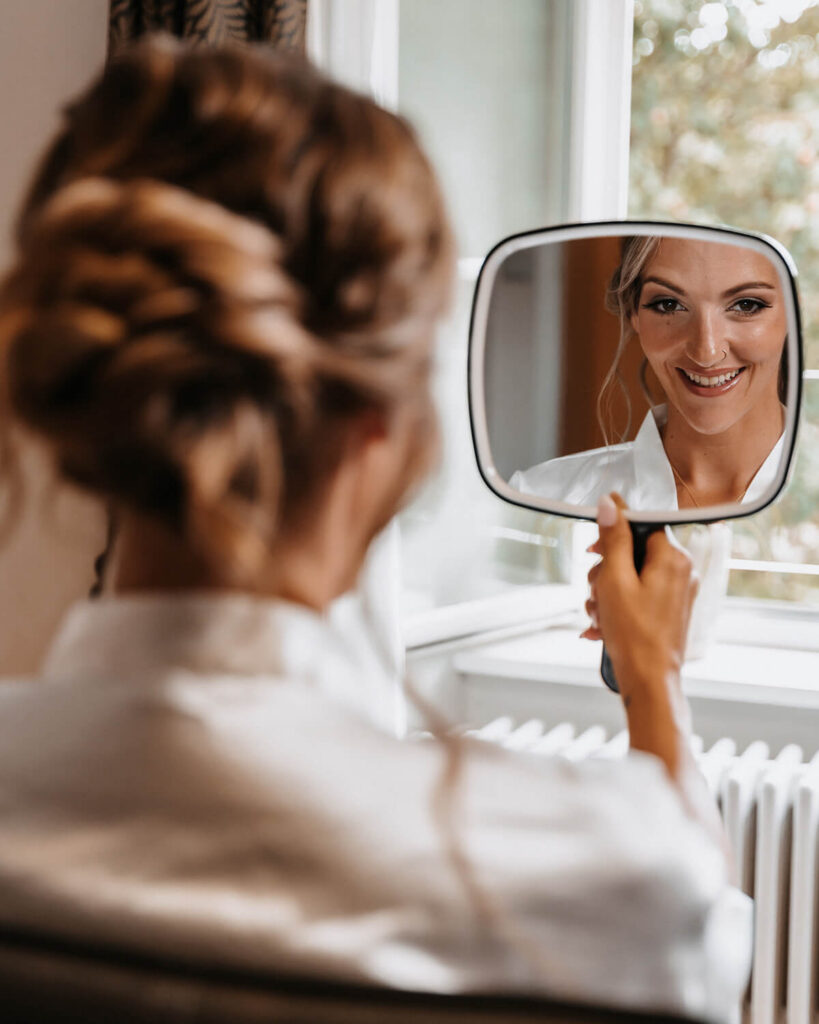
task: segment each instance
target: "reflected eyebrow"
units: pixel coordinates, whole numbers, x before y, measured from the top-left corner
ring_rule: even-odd
[[[726,298],[743,291],[755,289],[764,289],[772,291],[776,291],[776,286],[766,282],[754,282],[752,281],[739,284],[728,289],[722,293],[722,297]],[[651,276],[644,279],[643,285],[654,283],[675,292],[680,295],[686,295],[685,290],[669,281],[655,276]]]
[[[745,290],[760,289],[766,289],[772,291],[776,291],[776,287],[766,282],[748,282],[733,287],[727,290],[723,293],[723,297],[728,297],[732,295]]]
[[[660,285],[660,286],[676,292],[681,295],[685,294],[684,289],[668,281],[658,277],[651,276],[644,279],[643,286],[649,283],[654,283]]]

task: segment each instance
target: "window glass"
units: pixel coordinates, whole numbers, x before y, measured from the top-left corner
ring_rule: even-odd
[[[814,0],[635,0],[629,216],[726,224],[767,233],[785,244],[797,261],[806,350],[804,404],[795,470],[786,492],[769,511],[735,524],[730,594],[819,604],[819,215],[819,4]]]
[[[472,293],[481,258],[501,236],[555,222],[560,190],[561,80],[562,59],[558,42],[564,5],[525,0],[503,5],[495,0],[413,0],[400,4],[399,53],[399,108],[415,125],[441,178],[458,240],[460,274],[454,310],[439,339],[436,389],[442,426],[443,451],[439,472],[402,516],[403,559],[407,611],[489,596],[512,586],[562,578],[564,570],[561,539],[567,533],[567,523],[505,506],[480,480],[473,453],[467,407],[467,342]]]

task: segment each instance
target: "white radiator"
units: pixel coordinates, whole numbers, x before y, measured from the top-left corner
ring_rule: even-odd
[[[819,1013],[817,1002],[819,884],[819,753],[806,763],[800,748],[791,744],[774,756],[760,740],[737,753],[735,742],[725,737],[706,750],[700,738],[694,737],[694,749],[704,775],[720,808],[737,865],[738,885],[756,901],[753,971],[743,1018],[751,1024],[817,1024]],[[569,722],[550,727],[534,719],[519,725],[504,716],[471,734],[517,749],[578,760],[587,757],[619,757],[626,753],[629,739],[625,730],[611,737],[598,725],[578,734]]]

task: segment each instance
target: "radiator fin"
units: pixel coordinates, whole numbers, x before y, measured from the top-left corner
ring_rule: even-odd
[[[754,965],[743,1017],[749,1024],[818,1024],[816,979],[819,951],[819,753],[807,764],[801,748],[790,744],[774,754],[763,741],[755,741],[742,750],[727,736],[707,747],[699,736],[692,739],[692,749],[720,809],[734,859],[737,885],[755,900]],[[517,725],[510,717],[502,717],[469,734],[511,749],[570,759],[623,757],[628,750],[628,734],[624,730],[609,737],[601,726],[594,726],[579,733],[570,722],[548,726],[536,718]]]

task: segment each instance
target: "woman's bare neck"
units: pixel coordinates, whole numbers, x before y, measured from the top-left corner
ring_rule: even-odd
[[[317,545],[295,543],[281,546],[258,566],[252,577],[237,581],[201,559],[179,538],[163,526],[145,517],[126,515],[118,523],[109,570],[104,581],[104,590],[109,592],[238,591],[297,603],[321,612],[340,592],[337,567],[315,557]]]
[[[756,407],[752,416],[743,417],[728,430],[718,434],[700,434],[673,408],[669,407],[667,421],[661,432],[664,449],[675,475],[681,507],[692,505],[702,506],[740,501],[762,465],[781,436],[784,425],[784,409],[777,399],[764,408]]]

